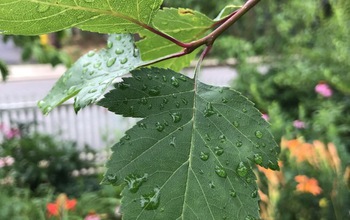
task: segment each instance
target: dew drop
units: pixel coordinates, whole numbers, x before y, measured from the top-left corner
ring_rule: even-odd
[[[180,122],[182,118],[182,114],[177,112],[176,113],[172,113],[170,114],[174,123],[176,123]]]
[[[173,136],[171,139],[171,140],[169,144],[170,146],[175,147],[176,147],[176,141],[175,143],[176,137]]]
[[[259,191],[255,190],[251,193],[251,197],[254,198],[256,198],[258,196],[258,192]]]
[[[115,52],[118,56],[119,55],[124,53],[124,50],[119,48],[115,50]]]
[[[263,137],[263,133],[261,131],[257,130],[256,132],[255,130],[255,136],[260,139]]]
[[[143,130],[147,129],[147,125],[146,124],[141,122],[142,123],[138,123],[138,126],[143,129],[145,129]]]
[[[67,94],[69,95],[73,94],[76,90],[76,86],[72,86],[68,89]]]
[[[175,88],[179,87],[180,84],[179,83],[178,79],[177,79],[173,76],[171,79],[171,84],[175,87],[177,87]]]
[[[172,95],[173,98],[177,98],[177,96],[174,92]]]
[[[207,141],[211,141],[211,138],[209,134],[205,134],[205,138]]]
[[[179,79],[184,82],[188,81],[187,80],[187,79],[184,75],[180,75]]]
[[[149,95],[152,96],[156,96],[160,94],[160,90],[158,88],[154,88],[149,90]]]
[[[162,102],[160,105],[160,110],[164,109],[164,104]]]
[[[242,141],[237,141],[236,144],[237,147],[242,147],[243,143],[242,145]]]
[[[143,80],[142,79],[142,77],[138,76],[134,76],[135,79],[139,81]]]
[[[229,101],[225,98],[222,98],[222,103],[227,103]]]
[[[126,58],[121,59],[120,62],[122,64],[126,64],[128,62],[128,58],[124,57]]]
[[[114,174],[109,174],[105,177],[106,179],[110,184],[115,185],[117,181],[117,176]]]
[[[177,100],[175,103],[176,108],[179,108],[180,106],[180,104]]]
[[[160,201],[160,189],[158,188],[154,188],[153,192],[146,194],[142,195],[140,199],[141,207],[147,210],[154,210],[158,208]]]
[[[163,103],[166,104],[170,101],[166,98],[163,98]]]
[[[268,167],[272,170],[279,170],[279,168],[278,164],[273,163],[270,159],[268,162]]]
[[[50,106],[48,106],[43,110],[45,113],[46,114],[52,111],[52,107]]]
[[[107,41],[107,48],[110,49],[113,47],[113,42],[111,41]]]
[[[213,189],[215,188],[215,184],[211,181],[209,184],[209,187]]]
[[[163,82],[167,82],[167,77],[164,75],[162,76]]]
[[[224,169],[224,168],[220,166],[216,166],[215,168],[215,172],[218,176],[222,178],[226,178],[227,177],[227,173]]]
[[[230,192],[229,193],[231,197],[235,198],[237,195],[236,191],[234,190],[230,190]]]
[[[142,176],[134,174],[129,174],[126,178],[125,176],[124,180],[128,185],[129,191],[133,193],[136,193],[144,182],[146,182],[148,177],[148,175],[147,173]]]
[[[243,162],[240,162],[236,170],[239,176],[241,177],[245,177],[248,173],[248,169],[244,164]]]
[[[139,49],[135,48],[134,48],[133,52],[133,56],[136,57],[140,56],[139,55]]]
[[[216,146],[214,149],[214,153],[218,156],[220,156],[224,153],[224,149],[222,147]]]
[[[94,64],[94,68],[97,68],[101,67],[102,63],[100,62],[98,62]]]
[[[153,78],[151,74],[147,74],[147,78],[150,80],[154,79]]]
[[[90,93],[91,94],[96,92],[98,90],[96,89],[90,89],[88,93]]]
[[[130,84],[123,82],[121,82],[117,84],[117,87],[122,90],[124,90],[130,88]]]
[[[262,156],[258,154],[254,154],[254,162],[257,164],[261,165],[263,161],[263,160]]]
[[[162,132],[165,128],[166,127],[159,122],[157,122],[155,126],[156,126],[157,131]]]
[[[187,105],[188,103],[188,101],[187,100],[183,98],[182,100],[181,100],[184,105]]]
[[[204,171],[200,169],[199,172],[200,174],[204,174]]]
[[[38,106],[41,108],[47,103],[43,100],[41,100],[38,102]]]
[[[222,143],[226,142],[226,136],[222,135],[220,135],[219,138],[220,142]]]
[[[209,153],[207,153],[201,152],[200,155],[200,159],[204,161],[207,161],[209,158]]]
[[[118,35],[114,38],[118,41],[122,40],[121,39],[121,35]]]
[[[232,123],[234,127],[238,128],[239,127],[239,123],[237,121],[233,121]]]
[[[87,55],[88,57],[92,57],[96,54],[95,51],[91,50],[92,51],[89,51]]]
[[[146,89],[148,88],[147,85],[143,84],[142,89],[141,87],[142,91],[148,90]]]
[[[146,108],[149,110],[153,109],[152,108],[152,104],[148,104],[150,105]]]
[[[37,6],[37,12],[42,13],[48,11],[50,7],[50,5],[40,4]]]
[[[148,103],[148,99],[145,97],[144,97],[140,99],[140,103],[144,105],[146,105]]]
[[[110,67],[115,64],[116,60],[116,58],[109,58],[106,64],[107,67]]]
[[[161,24],[164,25],[168,25],[168,22],[162,21]]]
[[[208,102],[205,110],[204,111],[204,115],[205,117],[209,117],[215,114],[215,111],[214,110],[211,102]]]
[[[247,111],[246,107],[245,109],[244,107],[242,110],[243,113],[246,113]]]

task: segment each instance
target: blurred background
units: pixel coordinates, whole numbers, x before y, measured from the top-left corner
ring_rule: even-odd
[[[200,79],[205,83],[222,86],[230,86],[249,98],[263,114],[264,119],[270,123],[272,132],[282,149],[280,156],[281,171],[275,172],[259,168],[256,172],[260,189],[260,204],[262,219],[284,219],[289,220],[310,219],[350,219],[350,17],[350,0],[285,0],[281,1],[265,0],[260,3],[228,30],[216,41],[214,47],[206,61]],[[119,208],[120,188],[98,185],[104,169],[103,165],[110,153],[108,148],[119,139],[127,128],[134,124],[135,120],[121,118],[95,106],[86,107],[76,116],[70,102],[57,108],[48,116],[43,117],[36,107],[36,102],[43,98],[63,72],[79,57],[90,50],[105,47],[106,36],[82,31],[75,29],[34,37],[12,36],[0,36],[0,71],[4,80],[0,85],[0,219],[40,219],[55,218],[62,214],[72,219],[92,218],[107,219],[120,219]],[[227,1],[201,0],[176,1],[164,0],[164,7],[186,7],[199,10],[213,19],[227,5]],[[67,204],[63,214],[55,212],[55,208],[63,203]],[[193,68],[184,69],[183,74],[190,74]],[[232,4],[241,5],[244,0],[235,0]]]

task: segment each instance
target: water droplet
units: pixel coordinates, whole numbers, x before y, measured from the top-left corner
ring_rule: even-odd
[[[48,11],[50,7],[50,5],[43,4],[39,4],[37,7],[37,12],[43,13],[44,12]]]
[[[141,122],[142,123],[138,123],[138,126],[143,129],[147,129],[147,125],[146,124]]]
[[[180,108],[180,104],[177,100],[175,103],[176,108]]]
[[[263,160],[262,156],[258,154],[254,154],[254,162],[257,164],[261,165],[263,161]]]
[[[268,167],[272,170],[279,170],[279,167],[277,163],[276,164],[269,160],[268,163]]]
[[[121,82],[117,84],[117,88],[122,89],[120,90],[124,90],[130,88],[130,84],[123,82]]]
[[[225,103],[229,102],[228,101],[226,98],[222,98],[222,102]]]
[[[117,181],[117,176],[114,174],[109,174],[105,177],[106,179],[110,184],[115,185]]]
[[[142,91],[148,90],[146,89],[148,88],[147,85],[143,84],[142,89],[141,87]]]
[[[227,177],[227,173],[224,169],[224,168],[220,166],[216,166],[215,168],[215,172],[219,177],[226,178]]]
[[[173,76],[171,79],[171,83],[174,87],[178,88],[176,87],[180,87],[178,86],[180,85],[178,80]]]
[[[72,86],[68,89],[67,94],[69,95],[74,94],[72,93],[76,92],[76,86]]]
[[[170,101],[166,98],[163,98],[163,103],[166,104]]]
[[[162,21],[161,24],[164,25],[168,25],[168,22]]]
[[[211,181],[209,184],[209,187],[213,189],[215,188],[215,184]]]
[[[241,177],[245,177],[248,173],[248,169],[244,164],[243,162],[240,162],[236,170],[238,175]]]
[[[223,89],[221,87],[219,90],[219,93],[223,93]]]
[[[124,64],[128,62],[128,58],[124,57],[126,58],[121,59],[120,62],[122,64]]]
[[[135,79],[139,81],[143,80],[142,79],[142,77],[140,76],[134,76]]]
[[[147,210],[154,210],[158,208],[160,201],[160,189],[158,188],[154,188],[153,192],[146,194],[142,195],[140,199],[141,207]]]
[[[170,146],[175,147],[176,147],[176,145],[175,140],[177,138],[173,136],[171,139],[171,140],[169,144]]]
[[[170,114],[174,123],[176,123],[180,122],[182,118],[182,114],[177,112],[176,113],[172,113]]]
[[[236,144],[237,147],[242,147],[242,141],[237,141]]]
[[[107,48],[110,49],[113,47],[113,42],[111,41],[107,41]]]
[[[91,93],[89,94],[94,93],[98,90],[96,88],[95,87],[94,89],[90,89],[88,93]]]
[[[187,105],[188,103],[188,101],[187,100],[183,98],[182,101],[183,104]]]
[[[133,174],[131,174],[124,178],[125,181],[128,185],[129,191],[133,193],[136,193],[144,182],[146,182],[148,177],[148,175],[147,173],[142,176]]]
[[[150,105],[146,108],[149,110],[153,109],[152,108],[152,104],[148,104]]]
[[[89,51],[87,55],[88,57],[92,57],[96,54],[95,51],[91,50],[92,51]]]
[[[162,132],[165,128],[166,127],[159,122],[157,122],[155,126],[156,126],[157,131]]]
[[[158,96],[160,94],[160,90],[158,88],[154,88],[149,90],[149,95],[152,96]]]
[[[205,138],[207,141],[211,141],[211,138],[209,134],[205,134]]]
[[[42,111],[46,113],[44,114],[46,114],[52,111],[53,108],[50,106],[48,106]]]
[[[139,49],[135,48],[134,48],[133,52],[133,56],[136,57],[140,56],[139,55]]]
[[[119,48],[115,50],[115,52],[118,56],[119,55],[124,53],[124,49],[121,49]]]
[[[174,92],[172,95],[173,98],[177,98],[177,96]]]
[[[251,183],[252,182],[252,178],[248,177],[247,176],[246,181],[247,183]]]
[[[235,198],[237,195],[236,191],[234,190],[230,190],[230,192],[229,193],[231,197]]]
[[[259,191],[255,190],[251,193],[251,197],[254,198],[256,198],[258,196],[258,192]]]
[[[153,78],[151,74],[147,74],[147,78],[150,80],[154,79]]]
[[[204,171],[200,169],[199,172],[200,174],[204,174]]]
[[[243,113],[246,113],[247,111],[246,107],[245,109],[244,107],[242,110]]]
[[[239,127],[239,123],[237,121],[233,121],[232,123],[234,127],[238,128]]]
[[[120,41],[122,37],[120,36],[122,35],[116,35],[115,39],[118,41]]]
[[[209,158],[209,153],[207,153],[201,152],[200,155],[200,159],[204,161],[207,161]]]
[[[41,108],[47,103],[43,100],[41,100],[38,102],[38,106]]]
[[[94,64],[94,68],[97,68],[101,67],[102,63],[100,62],[98,62]]]
[[[109,58],[107,61],[106,66],[109,67],[110,67],[115,64],[116,60],[116,58]]]
[[[163,110],[164,108],[164,104],[162,102],[160,105],[160,110]]]
[[[182,81],[186,82],[187,80],[186,76],[182,75],[180,75],[179,79]]]
[[[224,149],[222,147],[216,146],[214,149],[214,153],[218,156],[220,156],[224,153]]]
[[[254,216],[249,215],[248,214],[244,220],[256,220],[256,218],[252,217]]]
[[[263,137],[263,133],[261,131],[257,130],[255,133],[255,136],[260,139]]]
[[[226,142],[226,136],[222,135],[220,135],[219,138],[220,142],[222,143]]]
[[[211,102],[208,102],[205,110],[204,111],[204,115],[205,117],[209,117],[215,114],[215,111],[214,110]]]

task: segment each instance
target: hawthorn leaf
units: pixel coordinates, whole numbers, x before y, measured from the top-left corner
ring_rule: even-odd
[[[188,9],[178,8],[180,9],[170,8],[165,8],[162,10],[158,11],[153,20],[153,26],[159,30],[169,35],[182,42],[190,42],[204,36],[204,35],[212,26],[214,22],[205,15],[199,12]],[[136,43],[141,52],[141,56],[143,60],[152,60],[171,54],[182,51],[184,49],[172,42],[146,30],[139,32],[144,39]],[[189,65],[191,61],[195,58],[197,51],[190,54],[174,59],[168,60],[155,64],[154,66],[173,69],[173,70],[178,71]]]
[[[18,0],[1,0],[0,5],[0,29],[3,33],[10,34],[33,35],[57,31],[73,27],[79,27],[80,29],[103,33],[135,33],[143,28],[136,22],[151,24],[152,18],[159,9],[163,0],[121,0],[117,1],[101,0]]]
[[[78,111],[82,108],[96,101],[107,89],[115,78],[121,76],[130,72],[130,71],[143,64],[138,51],[134,44],[133,36],[128,34],[113,34],[108,37],[107,48],[99,51],[90,51],[74,63],[72,67],[68,69],[56,83],[51,90],[43,100],[39,101],[38,105],[44,114],[48,114],[53,108],[71,98],[75,96],[74,105],[75,110]]]
[[[113,154],[108,162],[104,182],[119,185],[125,185],[123,192],[122,207],[123,219],[180,219],[185,220],[220,219],[259,219],[257,186],[252,168],[253,163],[267,168],[278,169],[277,156],[279,149],[268,129],[269,125],[262,117],[258,110],[254,108],[253,103],[249,101],[239,93],[229,88],[210,86],[194,80],[171,70],[152,68],[145,68],[132,71],[132,76],[115,85],[115,89],[110,91],[98,104],[107,108],[114,113],[129,117],[136,117],[143,118],[136,125],[126,132],[125,136],[112,148]]]

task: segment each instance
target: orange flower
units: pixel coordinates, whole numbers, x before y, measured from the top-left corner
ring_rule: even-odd
[[[77,200],[75,199],[69,200],[66,194],[60,194],[57,198],[55,202],[56,203],[48,203],[47,205],[47,209],[49,217],[52,216],[58,216],[65,210],[69,210],[74,209],[77,203]]]
[[[306,193],[310,193],[314,195],[314,196],[319,195],[322,191],[323,190],[319,187],[318,182],[315,178],[310,178],[304,175],[299,175],[294,177],[295,181],[299,183],[298,184],[296,187],[296,191]]]

